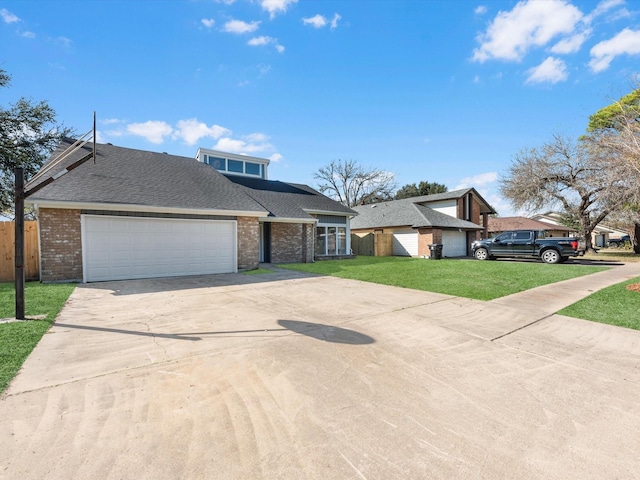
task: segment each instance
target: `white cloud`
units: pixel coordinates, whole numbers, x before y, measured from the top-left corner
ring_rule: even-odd
[[[205,27],[210,28],[215,24],[215,20],[214,19],[210,19],[204,18],[200,20],[202,21],[201,22]]]
[[[134,135],[140,136],[155,144],[163,143],[165,137],[170,135],[173,131],[172,127],[163,121],[148,121],[143,123],[132,123],[127,126],[127,131]]]
[[[304,25],[309,25],[317,29],[321,28],[327,25],[328,23],[327,19],[323,16],[319,14],[316,14],[315,16],[307,18],[303,18],[302,20]]]
[[[544,83],[546,82],[554,84],[561,81],[565,81],[568,77],[568,73],[566,65],[563,60],[552,57],[549,57],[536,67],[532,68],[527,71],[529,75],[526,81],[527,84],[536,83]]]
[[[277,162],[276,163],[280,161],[284,158],[281,154],[277,153],[276,153],[272,155],[268,158],[273,162]]]
[[[125,122],[126,121],[115,118],[110,118],[108,119],[100,120],[100,123],[106,125],[111,125],[125,123]]]
[[[251,33],[258,29],[260,21],[246,22],[239,20],[231,20],[226,22],[222,30],[229,33],[240,34]]]
[[[333,18],[332,19],[330,28],[333,30],[333,29],[337,28],[339,20],[341,20],[342,16],[337,13],[335,13]]]
[[[261,5],[264,10],[270,13],[270,18],[274,18],[277,13],[284,13],[290,5],[294,4],[298,2],[298,0],[261,0]]]
[[[20,21],[20,18],[3,8],[4,9],[0,9],[0,17],[2,17],[3,21],[8,24],[15,23]]]
[[[488,173],[483,173],[470,177],[466,177],[460,180],[459,184],[453,189],[455,190],[472,187],[476,188],[481,187],[492,184],[498,179],[498,172],[486,172]]]
[[[486,6],[482,5],[480,5],[474,9],[474,13],[477,15],[484,15],[488,11]]]
[[[30,31],[24,31],[19,35],[25,38],[29,38],[31,39],[36,37],[35,33]]]
[[[61,36],[59,36],[54,40],[56,44],[66,48],[70,47],[73,43],[73,41],[67,37]]]
[[[209,137],[215,139],[231,134],[231,131],[218,125],[207,126],[206,123],[200,122],[195,118],[184,120],[178,121],[174,133],[174,138],[179,138],[189,145],[194,145],[200,141],[200,139]]]
[[[584,16],[579,9],[564,0],[547,0],[543,1],[529,0],[520,1],[511,11],[506,12],[500,11],[488,27],[486,32],[481,34],[476,38],[481,45],[473,51],[473,61],[483,62],[490,59],[498,59],[510,61],[520,61],[531,48],[544,46],[557,36],[562,35],[572,34],[576,26]]]
[[[331,21],[330,21],[325,17],[323,15],[317,14],[315,16],[302,19],[304,25],[309,25],[317,29],[325,27],[330,24],[330,28],[333,29],[337,28],[339,20],[342,18],[338,13],[335,13]]]
[[[613,8],[624,4],[626,0],[602,0],[590,14],[585,17],[585,22],[589,23],[595,18],[605,13]]]
[[[280,45],[277,39],[267,36],[258,36],[260,37],[255,37],[249,40],[247,44],[251,46],[264,46],[273,45],[274,47],[279,53],[283,53],[285,49],[282,45]]]
[[[559,54],[567,54],[574,53],[578,52],[585,41],[591,36],[592,31],[591,29],[587,29],[583,31],[571,36],[564,38],[558,42],[550,49],[552,53]]]
[[[273,146],[266,142],[260,142],[256,143],[240,139],[235,139],[228,137],[220,138],[213,149],[231,153],[244,154],[258,154],[274,150]]]
[[[606,70],[615,57],[625,54],[630,55],[635,55],[640,54],[640,30],[633,30],[626,28],[610,39],[603,41],[595,45],[590,51],[591,57],[589,65],[593,72],[597,73]]]

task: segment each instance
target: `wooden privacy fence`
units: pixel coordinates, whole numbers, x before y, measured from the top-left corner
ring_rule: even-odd
[[[365,235],[352,233],[351,238],[351,248],[354,255],[371,256],[393,256],[393,234],[371,233]]]
[[[15,222],[0,222],[0,281],[13,281],[15,277],[14,247],[15,237]],[[38,242],[37,221],[25,221],[25,246],[24,250],[25,260],[25,278],[28,280],[39,280],[39,261]]]

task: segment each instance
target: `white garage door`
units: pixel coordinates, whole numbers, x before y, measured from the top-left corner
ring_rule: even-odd
[[[393,255],[400,256],[418,256],[418,233],[414,230],[405,230],[403,231],[395,231],[393,234]]]
[[[443,257],[459,257],[467,255],[467,245],[466,232],[451,231],[443,230],[442,234],[443,252],[442,251]]]
[[[82,220],[82,235],[84,278],[85,282],[100,281],[233,272],[237,270],[236,261],[236,225],[234,221],[196,220],[83,215]]]

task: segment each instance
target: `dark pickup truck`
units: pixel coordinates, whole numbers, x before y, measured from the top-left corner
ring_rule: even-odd
[[[585,250],[584,241],[574,237],[546,237],[545,231],[527,230],[514,230],[504,232],[493,238],[473,242],[472,247],[473,256],[479,260],[485,260],[497,257],[534,257],[539,258],[546,263],[552,264],[564,262],[570,257],[583,255]]]

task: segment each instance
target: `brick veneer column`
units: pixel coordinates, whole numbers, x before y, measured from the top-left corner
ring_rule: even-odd
[[[74,209],[48,209],[40,208],[38,214],[40,236],[41,262],[41,280],[45,282],[68,281],[82,281],[83,276],[81,227],[81,211]]]
[[[272,223],[271,230],[271,259],[273,263],[285,263],[306,262],[305,257],[303,245],[307,243],[303,238],[303,229],[307,225],[290,223]]]
[[[237,266],[239,270],[257,269],[259,265],[259,223],[257,217],[237,217]]]

